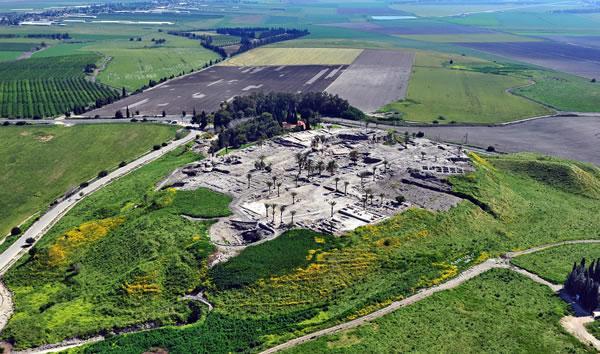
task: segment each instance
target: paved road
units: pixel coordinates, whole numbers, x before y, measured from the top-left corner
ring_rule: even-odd
[[[130,163],[124,167],[109,173],[106,177],[96,180],[80,191],[84,193],[84,197],[80,197],[79,194],[73,196],[59,203],[44,214],[30,228],[25,231],[21,237],[17,240],[5,251],[0,256],[0,275],[4,274],[12,264],[18,260],[28,249],[26,241],[28,238],[32,238],[37,242],[62,216],[82,199],[88,195],[110,183],[114,180],[150,162],[155,160],[168,152],[195,139],[195,134],[188,134],[187,136],[179,140],[174,141],[160,150],[151,152]]]
[[[106,124],[110,123],[119,124],[126,124],[133,123],[128,119],[93,118],[86,118],[74,119],[69,119],[0,119],[0,125],[7,121],[13,125],[19,122],[23,122],[34,125],[57,125],[62,124],[67,125],[90,124]],[[182,118],[181,116],[167,117],[165,118],[146,118],[148,123],[162,123],[169,124],[174,121],[180,125],[185,125],[190,124],[191,118]],[[139,124],[144,124],[140,120],[144,118],[135,117],[138,119]]]
[[[484,148],[491,146],[502,152],[536,152],[548,155],[588,162],[600,165],[600,114],[579,114],[575,117],[559,116],[541,118],[503,125],[495,126],[454,126],[450,125],[436,126],[395,127],[379,124],[379,128],[391,128],[401,132],[407,131],[412,132],[423,131],[427,137],[447,142],[464,144]],[[337,123],[348,124],[348,121],[342,121],[335,119]]]

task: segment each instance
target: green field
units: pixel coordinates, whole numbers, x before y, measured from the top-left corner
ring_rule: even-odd
[[[575,245],[566,245],[530,254],[517,257],[512,262],[518,266],[528,270],[555,284],[563,284],[571,271],[574,263],[579,263],[583,257],[589,262],[594,260],[600,258],[600,244],[577,244]]]
[[[539,41],[539,39],[528,37],[512,35],[507,33],[487,33],[483,34],[431,34],[409,35],[398,35],[398,37],[417,41],[421,41],[439,43],[459,43],[482,42],[524,42]]]
[[[17,127],[0,127],[0,147],[3,152],[0,156],[0,168],[3,172],[0,176],[0,235],[4,236],[9,230],[33,214],[46,208],[49,203],[69,189],[97,175],[101,170],[114,168],[122,161],[128,161],[150,150],[154,144],[159,144],[174,137],[175,128],[167,126],[147,125],[131,125],[112,124],[108,125],[79,125],[71,127],[47,126]]]
[[[220,58],[217,54],[201,47],[198,41],[191,40],[162,33],[157,33],[150,35],[144,35],[141,42],[124,39],[105,41],[100,41],[82,48],[82,50],[98,52],[111,58],[106,68],[98,76],[99,81],[110,86],[119,88],[124,87],[132,91],[137,89],[146,84],[151,80],[158,81],[162,78],[167,78],[173,75],[177,76],[190,71],[200,69],[208,62]],[[161,38],[168,39],[164,45],[154,45],[150,38]]]
[[[223,216],[230,212],[221,206],[217,213],[212,206],[229,202],[223,195],[203,190],[186,193],[186,197],[178,199],[175,189],[154,191],[155,184],[179,165],[197,160],[199,156],[180,148],[153,163],[138,170],[93,194],[73,208],[36,246],[34,256],[29,255],[8,273],[4,279],[13,292],[16,305],[11,323],[3,332],[3,338],[18,337],[19,346],[28,346],[46,342],[53,342],[76,335],[95,333],[102,328],[122,328],[132,324],[148,322],[165,325],[197,320],[203,311],[198,303],[179,300],[179,297],[207,283],[207,258],[212,249],[207,236],[208,222],[194,222],[181,217],[181,211],[186,209],[185,201],[191,198],[197,202],[196,212],[200,213],[201,204],[207,206],[203,215]]]
[[[443,56],[445,55],[418,52],[415,61],[406,99],[386,106],[381,110],[403,113],[403,118],[408,121],[423,122],[429,123],[436,121],[441,124],[447,124],[452,122],[469,123],[496,123],[549,114],[550,110],[539,104],[507,92],[511,88],[525,85],[529,82],[525,79],[504,75],[499,75],[463,70],[459,69],[473,65],[481,65],[482,61],[467,57]],[[453,59],[453,65],[447,64]]]
[[[85,78],[84,70],[87,64],[94,64],[99,61],[100,57],[94,54],[61,56],[49,58],[33,58],[25,60],[7,62],[0,66],[0,117],[9,118],[38,118],[54,116],[96,104],[96,100],[113,99],[118,97],[118,92],[107,87],[93,83]]]
[[[454,289],[444,291],[358,328],[323,337],[283,352],[288,353],[387,353],[395,352],[442,353],[590,353],[594,352],[566,333],[559,324],[559,319],[568,313],[568,305],[547,288],[508,270],[492,270]]]

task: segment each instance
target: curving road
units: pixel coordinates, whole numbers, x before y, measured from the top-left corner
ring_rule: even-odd
[[[0,256],[0,276],[4,274],[12,264],[13,264],[30,248],[26,240],[30,238],[36,242],[68,211],[82,199],[86,196],[109,184],[116,179],[121,177],[157,159],[167,153],[191,141],[195,138],[195,134],[190,134],[178,140],[173,141],[168,145],[159,150],[150,152],[125,166],[109,173],[106,177],[100,178],[91,183],[79,191],[84,193],[83,197],[77,194],[58,203],[44,214],[30,227],[5,251]]]
[[[540,284],[550,287],[555,293],[562,289],[561,285],[553,284],[526,270],[510,264],[510,260],[514,257],[519,255],[532,253],[550,248],[556,247],[567,244],[594,243],[600,243],[600,240],[574,240],[544,245],[518,252],[513,252],[505,254],[501,259],[490,259],[483,263],[477,265],[464,271],[456,277],[440,285],[422,290],[416,294],[402,300],[393,303],[381,309],[363,317],[296,338],[261,352],[261,354],[269,354],[278,352],[301,344],[323,336],[335,333],[341,331],[354,328],[384,316],[393,312],[398,309],[422,300],[440,291],[446,290],[454,288],[475,277],[489,270],[496,268],[500,268],[509,269],[527,277]],[[600,350],[600,341],[590,335],[582,324],[587,322],[580,320],[567,319],[568,316],[560,320],[563,327],[584,343],[593,345],[596,349]],[[569,325],[574,329],[571,333],[565,324]]]

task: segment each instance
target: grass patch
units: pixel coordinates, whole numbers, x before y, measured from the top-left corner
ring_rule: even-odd
[[[232,199],[231,197],[222,195],[205,188],[201,188],[191,191],[179,191],[175,194],[175,198],[172,206],[178,213],[194,217],[203,218],[211,218],[231,215],[231,213],[228,207]]]
[[[530,254],[525,255],[514,258],[512,262],[518,266],[536,274],[545,279],[556,284],[563,284],[571,271],[574,263],[579,263],[583,257],[588,263],[596,259],[600,258],[600,244],[574,244],[572,245],[565,245]]]
[[[363,50],[359,49],[339,48],[341,49],[327,48],[263,48],[255,49],[234,57],[219,65],[236,66],[270,66],[293,65],[334,65],[351,64]]]
[[[539,39],[528,37],[514,35],[506,33],[483,33],[477,34],[427,34],[405,35],[398,35],[398,37],[412,40],[429,42],[440,43],[462,43],[481,42],[490,43],[501,42],[528,42],[539,41]]]
[[[50,126],[0,127],[0,148],[4,153],[0,155],[0,168],[3,172],[0,176],[0,235],[5,236],[11,228],[39,210],[45,209],[51,202],[71,188],[94,177],[102,170],[116,168],[121,161],[129,161],[150,150],[154,144],[159,144],[174,137],[176,128],[162,125],[149,125],[108,124],[104,125],[78,125],[71,127]]]
[[[567,305],[554,295],[551,290],[526,278],[506,270],[492,270],[452,290],[445,291],[358,328],[317,339],[283,352],[292,353],[387,353],[391,352],[452,353],[506,352],[553,353],[558,352],[581,353],[593,352],[563,331],[559,323],[560,318],[568,313]]]
[[[197,320],[201,310],[197,305],[179,300],[181,296],[207,283],[207,257],[213,250],[206,233],[209,223],[189,221],[179,215],[187,200],[197,202],[196,212],[206,215],[218,215],[215,205],[221,207],[230,200],[215,192],[201,191],[197,194],[190,192],[182,199],[177,198],[178,191],[171,189],[155,192],[154,185],[177,166],[197,160],[199,156],[180,148],[157,161],[138,170],[93,194],[74,207],[35,247],[35,252],[26,256],[5,275],[5,282],[14,294],[15,313],[3,333],[3,338],[16,340],[16,345],[21,348],[56,342],[68,337],[94,334],[102,330],[149,322],[158,325],[177,324]],[[204,204],[208,210],[201,211]],[[214,202],[221,197],[223,202]]]
[[[290,272],[299,267],[305,267],[322,252],[332,248],[339,242],[335,239],[307,230],[292,230],[285,233],[275,239],[257,247],[249,247],[245,249],[236,257],[211,269],[210,273],[216,286],[220,289],[238,288],[253,283],[262,278],[281,275]]]
[[[436,121],[440,124],[447,124],[451,122],[472,123],[495,123],[504,122],[551,113],[550,110],[539,104],[507,92],[509,88],[525,85],[529,82],[525,79],[510,76],[463,70],[474,65],[481,65],[484,61],[467,57],[446,56],[433,53],[417,52],[406,100],[392,103],[386,106],[381,110],[389,112],[402,112],[404,120],[429,123]]]
[[[202,68],[206,62],[220,58],[217,54],[200,46],[199,42],[176,36],[155,33],[143,36],[140,42],[127,39],[100,41],[82,48],[82,50],[99,52],[112,58],[106,67],[98,76],[99,81],[110,86],[119,88],[124,87],[131,91],[147,84],[151,80],[158,81],[162,78],[185,73]],[[150,38],[163,38],[167,40],[164,45],[155,45]]]

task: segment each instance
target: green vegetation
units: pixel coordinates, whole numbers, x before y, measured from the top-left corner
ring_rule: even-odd
[[[100,72],[97,79],[103,83],[118,88],[124,87],[133,91],[149,83],[150,80],[157,81],[161,79],[179,75],[202,68],[207,62],[216,60],[220,57],[211,51],[201,47],[198,41],[188,39],[163,33],[155,33],[143,36],[141,41],[124,39],[101,41],[82,48],[82,50],[99,52],[111,58],[105,70]],[[152,38],[166,38],[166,43],[158,45],[151,41]]]
[[[178,200],[176,189],[154,192],[155,184],[178,166],[198,159],[197,155],[180,148],[157,161],[126,176],[85,199],[71,211],[36,245],[35,249],[6,274],[5,281],[13,292],[16,308],[10,324],[3,332],[3,339],[16,338],[18,346],[22,348],[60,340],[71,336],[97,333],[100,329],[121,328],[134,324],[150,322],[156,325],[174,324],[197,320],[201,310],[199,305],[179,300],[182,295],[207,284],[207,258],[212,249],[206,233],[209,223],[190,221],[180,216],[180,210],[186,206],[185,201],[193,200],[197,202],[196,211],[206,215],[219,215],[210,205],[223,196],[201,189],[196,197],[187,192],[187,196]],[[200,209],[202,205],[209,205],[205,213]],[[225,198],[218,205],[229,200]]]
[[[536,84],[522,87],[513,90],[514,93],[563,111],[584,112],[596,112],[600,111],[600,84],[590,82],[590,80],[562,73],[547,71],[532,71],[530,79]]]
[[[26,60],[8,62],[0,66],[0,117],[18,118],[29,117],[39,118],[56,115],[71,111],[81,111],[84,107],[95,105],[98,100],[111,100],[118,97],[118,91],[91,82],[85,78],[84,70],[87,65],[95,64],[100,58],[96,55],[74,55],[49,58],[33,58]]]
[[[229,206],[232,197],[216,194],[211,190],[204,188],[200,188],[193,191],[178,191],[175,196],[173,206],[181,214],[199,218],[209,218],[230,215]]]
[[[571,239],[598,238],[600,204],[595,199],[572,193],[512,169],[513,164],[504,160],[547,160],[536,155],[514,155],[485,159],[473,153],[472,158],[477,168],[475,173],[451,178],[454,189],[477,199],[482,208],[466,201],[446,212],[435,213],[413,208],[380,224],[361,228],[342,237],[330,248],[307,253],[309,263],[278,275],[262,276],[259,280],[242,274],[235,282],[242,280],[246,285],[221,290],[208,286],[205,293],[216,308],[203,320],[182,328],[169,328],[117,337],[77,350],[90,353],[112,350],[127,353],[138,353],[156,347],[175,352],[195,350],[221,353],[248,350],[256,351],[302,334],[372,312],[393,301],[413,294],[420,288],[442,283],[472,265],[510,250],[527,248],[537,245]],[[566,306],[557,299],[541,308],[533,303],[545,297],[527,296],[511,305],[523,304],[522,309],[536,309],[525,316],[524,328],[540,329],[544,339],[534,343],[528,340],[519,343],[530,350],[568,347],[581,348],[555,331],[543,331],[558,325],[556,320]],[[257,246],[238,263],[234,259],[229,267],[239,268],[265,254],[260,248],[275,249],[268,242]],[[482,312],[488,316],[504,316],[505,302],[497,305],[502,311],[491,308]],[[279,258],[262,256],[261,262],[277,264]],[[432,337],[441,333],[458,333],[447,328],[430,332]],[[268,264],[252,267],[258,272],[275,267]],[[450,318],[431,311],[438,321]],[[482,292],[487,298],[494,299],[496,292]],[[509,328],[503,320],[496,325],[503,330]],[[509,276],[511,280],[501,284],[510,290],[513,276]],[[493,346],[509,345],[498,339]],[[532,290],[517,283],[515,289]],[[474,342],[473,351],[482,342]],[[510,299],[510,292],[500,298]],[[546,291],[547,300],[552,300],[550,293]],[[325,240],[324,248],[331,241]]]
[[[285,233],[274,240],[257,247],[250,247],[245,249],[237,256],[226,263],[218,265],[211,269],[210,273],[218,289],[238,288],[253,283],[262,278],[282,275],[300,267],[305,267],[310,264],[314,254],[331,249],[339,242],[330,236],[324,236],[308,230],[293,230]]]
[[[556,284],[563,284],[571,271],[574,263],[578,263],[583,258],[589,261],[600,258],[600,244],[575,244],[571,245],[565,245],[526,255],[521,256],[514,258],[512,262],[518,266],[536,274],[545,279]]]
[[[150,150],[152,146],[173,138],[176,128],[162,125],[131,125],[111,124],[109,125],[77,125],[72,127],[44,126],[4,127],[0,128],[0,170],[4,171],[0,176],[0,236],[6,235],[11,227],[15,226],[31,215],[46,208],[48,204],[71,188],[97,175],[100,170],[114,168],[122,161],[128,161]]]
[[[436,353],[524,352],[533,353],[590,353],[594,352],[566,333],[559,324],[559,319],[568,313],[568,306],[549,289],[509,270],[492,270],[454,289],[444,291],[358,328],[317,339],[283,352],[288,353],[377,353],[403,352]]]
[[[430,123],[435,121],[441,124],[447,124],[453,122],[476,123],[494,123],[503,122],[547,114],[551,111],[539,104],[507,92],[511,88],[526,85],[529,81],[516,77],[466,70],[462,68],[485,64],[484,60],[467,57],[446,56],[432,53],[418,52],[415,63],[406,99],[398,102],[392,103],[384,107],[382,111],[393,112],[402,112],[404,120]]]

